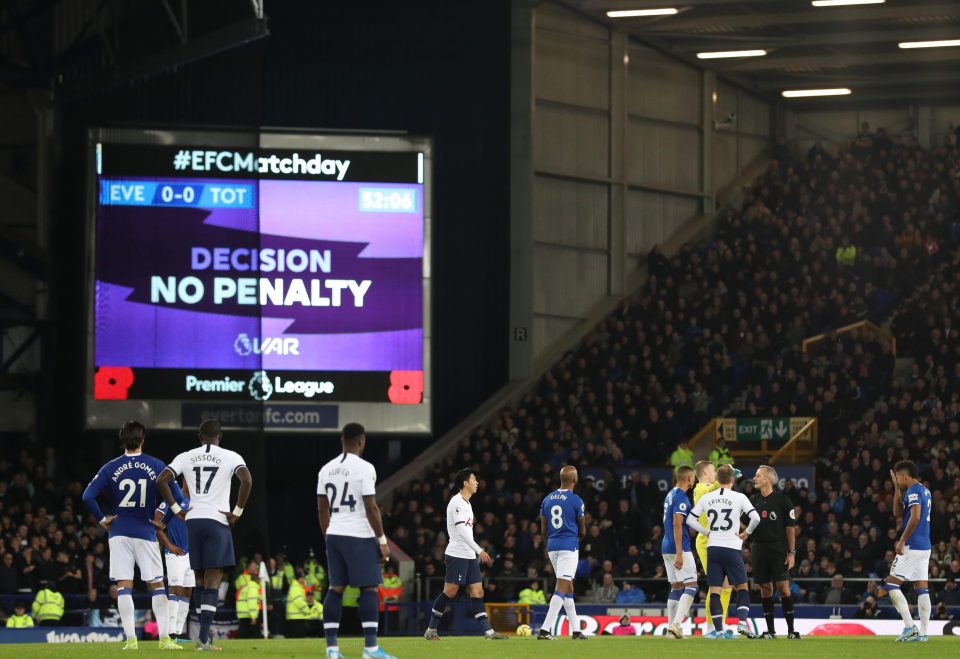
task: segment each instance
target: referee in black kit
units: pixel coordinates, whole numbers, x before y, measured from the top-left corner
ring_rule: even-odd
[[[762,519],[751,537],[751,559],[754,581],[761,586],[762,604],[768,630],[760,635],[761,639],[775,639],[773,589],[775,583],[780,592],[782,611],[788,627],[788,639],[801,639],[800,635],[794,629],[794,606],[789,585],[789,570],[794,567],[796,548],[796,512],[792,501],[783,493],[774,491],[774,485],[780,481],[776,470],[766,464],[758,468],[753,480],[759,492],[752,497],[752,503]]]

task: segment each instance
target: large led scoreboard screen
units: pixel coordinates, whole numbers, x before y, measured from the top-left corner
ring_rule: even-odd
[[[102,129],[91,133],[91,320],[89,328],[88,426],[111,427],[134,415],[160,427],[191,427],[202,418],[219,418],[225,426],[300,429],[334,428],[353,419],[379,431],[429,432],[429,276],[427,242],[430,202],[430,141],[399,136],[143,131]]]

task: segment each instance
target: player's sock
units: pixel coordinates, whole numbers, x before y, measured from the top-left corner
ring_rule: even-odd
[[[737,597],[737,612],[740,623],[745,623],[749,613],[749,607],[750,603],[749,592],[746,590],[738,590]]]
[[[889,592],[891,600],[896,609],[900,614],[904,623],[905,627],[911,627],[914,623],[910,611],[909,605],[901,590],[900,586],[896,584],[887,583],[886,586]]]
[[[683,593],[683,588],[678,589],[671,589],[667,602],[668,624],[672,624],[675,620],[677,609],[678,609],[679,601]]]
[[[151,591],[152,599],[152,608],[158,627],[158,634],[161,639],[167,637],[169,633],[169,623],[168,600],[165,589],[161,587]]]
[[[928,588],[917,588],[916,590],[918,597],[919,631],[921,636],[926,636],[932,607]]]
[[[728,615],[729,605],[732,598],[733,589],[728,587],[722,589],[720,594],[721,604],[721,611],[724,621]]]
[[[794,632],[794,604],[792,596],[781,596],[781,606],[788,630],[788,634]]]
[[[117,606],[125,636],[127,640],[135,639],[135,609],[132,594],[132,588],[119,588],[117,591]]]
[[[337,640],[342,610],[343,593],[330,588],[324,600],[323,619],[324,632],[328,648],[338,646],[338,640]]]
[[[430,622],[428,626],[429,629],[436,629],[438,626],[446,608],[450,601],[450,599],[441,591],[434,603]]]
[[[480,623],[484,630],[484,633],[488,635],[493,633],[483,602],[483,598],[478,598],[470,597],[470,605],[471,611],[475,619]]]
[[[378,596],[376,590],[368,590],[366,589],[361,591],[358,603],[358,612],[363,629],[365,649],[373,651],[377,650],[377,643],[378,621],[379,617],[378,608]]]
[[[774,633],[774,607],[773,596],[770,597],[762,597],[762,606],[767,626],[767,631]]]
[[[690,584],[685,587],[682,597],[681,597],[674,622],[680,625],[689,614],[689,612],[698,590],[696,584]]]
[[[542,625],[541,629],[551,632],[553,629],[560,611],[564,603],[564,595],[556,591],[551,598],[547,614]]]
[[[180,634],[185,633],[185,624],[190,611],[190,596],[181,596],[180,602],[178,608],[177,621],[173,633]]]
[[[563,606],[568,619],[568,623],[571,633],[578,632],[580,631],[579,619],[576,610],[574,593],[567,593],[563,600]]]
[[[214,588],[207,588],[202,591],[201,597],[199,638],[200,642],[206,644],[211,640],[210,635],[210,628],[216,612],[219,595],[218,589]]]
[[[723,609],[721,605],[721,596],[716,593],[711,593],[709,596],[709,606],[711,617],[714,627],[717,632],[723,632],[723,619],[724,621]]]
[[[168,616],[168,625],[167,627],[168,635],[172,636],[178,634],[180,629],[177,625],[180,610],[183,598],[179,595],[171,594],[168,597],[168,604],[167,608]]]

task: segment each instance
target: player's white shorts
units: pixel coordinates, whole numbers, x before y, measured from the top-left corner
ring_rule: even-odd
[[[674,563],[676,559],[676,554],[664,554],[662,555],[669,583],[688,583],[697,581],[696,565],[691,551],[685,551],[683,554],[683,567],[679,570],[676,569]]]
[[[190,564],[189,552],[181,557],[171,553],[165,553],[164,557],[166,564],[168,585],[173,586],[193,588],[196,584],[195,579],[195,574]]]
[[[139,566],[141,578],[146,582],[155,582],[163,579],[163,566],[158,542],[124,536],[109,537],[109,576],[112,581],[129,580],[134,580],[134,567]]]
[[[931,550],[917,550],[906,548],[904,554],[896,556],[890,568],[890,574],[902,580],[913,582],[920,581],[927,581],[928,577],[929,563]]]
[[[579,554],[578,550],[559,550],[548,552],[548,556],[553,567],[556,578],[568,580],[572,581],[575,577],[579,561]]]

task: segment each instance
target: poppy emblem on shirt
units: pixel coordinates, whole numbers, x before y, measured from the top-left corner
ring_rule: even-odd
[[[766,512],[768,511],[763,511],[761,515],[763,518],[767,518],[768,513]]]

